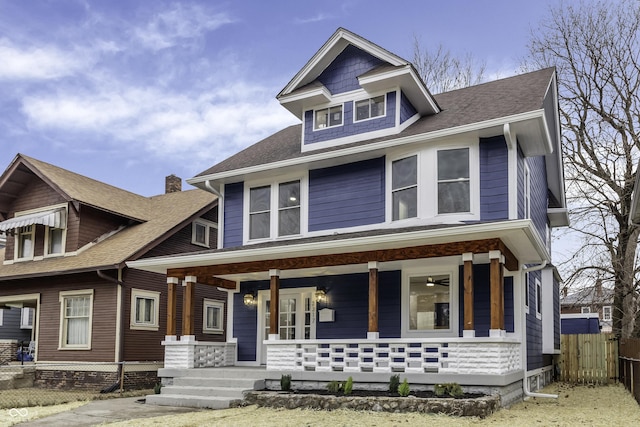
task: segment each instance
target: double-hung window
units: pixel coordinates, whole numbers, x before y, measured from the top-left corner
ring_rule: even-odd
[[[203,332],[208,333],[219,334],[223,332],[224,302],[207,299],[204,299],[203,308],[204,306],[203,321]]]
[[[91,330],[92,318],[93,296],[93,290],[87,291],[70,291],[60,292],[61,317],[60,349],[91,349]]]
[[[64,253],[64,247],[65,229],[61,228],[47,227],[46,230],[46,255],[59,255]]]
[[[283,237],[301,234],[301,180],[290,181],[251,188],[249,192],[249,240],[266,239],[276,236]]]
[[[202,246],[209,248],[211,243],[210,238],[212,230],[218,229],[215,223],[206,220],[200,219],[196,219],[192,224],[192,243],[197,245]]]
[[[16,249],[17,253],[16,259],[21,259],[32,258],[34,253],[34,243],[35,225],[27,225],[19,228],[17,234],[17,245]]]
[[[159,292],[136,289],[132,289],[131,296],[131,329],[158,330],[159,326],[158,320],[159,314],[160,293]]]
[[[470,181],[469,148],[438,150],[437,157],[438,214],[461,213],[465,213],[470,212]]]
[[[602,316],[602,320],[607,321],[611,321],[612,319],[612,307],[610,306],[603,306]]]
[[[418,191],[417,180],[417,157],[416,155],[392,162],[392,219],[393,221],[416,217],[417,213],[418,199],[417,195]]]
[[[330,127],[339,126],[343,124],[343,109],[342,105],[341,105],[331,107],[318,110],[315,111],[314,129],[317,130],[326,128]]]
[[[385,97],[386,96],[382,95],[377,97],[372,98],[358,101],[355,102],[355,121],[359,121],[377,117],[384,116],[385,114]]]

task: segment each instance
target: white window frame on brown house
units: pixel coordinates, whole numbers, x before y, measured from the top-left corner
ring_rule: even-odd
[[[93,311],[94,289],[82,290],[63,291],[59,292],[60,311],[59,350],[91,350]],[[69,319],[87,318],[88,322],[87,328],[86,343],[82,344],[68,344]],[[67,301],[73,298],[85,298],[89,298],[88,308],[88,313],[72,314],[67,314]]]
[[[602,320],[605,321],[611,321],[612,319],[612,306],[608,305],[602,307]],[[607,313],[608,310],[608,315]]]
[[[130,328],[133,330],[144,330],[157,331],[159,328],[159,316],[160,292],[138,289],[133,288],[131,292]],[[138,311],[139,307],[138,302],[140,300],[144,302],[145,309],[149,303],[151,306],[151,315],[148,320],[140,317]]]
[[[224,331],[224,302],[218,300],[206,299],[206,297],[203,301],[203,333],[208,334],[222,334]],[[213,308],[218,309],[217,320],[218,325],[219,323],[219,328],[212,328],[208,326],[209,314],[209,308]]]
[[[217,231],[218,225],[214,222],[210,221],[200,218],[198,218],[192,222],[192,236],[191,243],[197,245],[205,247],[210,248],[210,237],[211,229],[216,229]],[[204,228],[204,241],[200,241],[198,237],[198,230],[199,226]]]

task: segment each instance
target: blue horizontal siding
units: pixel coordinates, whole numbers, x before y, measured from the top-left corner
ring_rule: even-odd
[[[406,121],[410,118],[417,114],[417,110],[413,106],[403,92],[401,92],[400,118],[400,125]]]
[[[480,155],[480,203],[481,221],[495,220],[508,219],[509,212],[508,187],[508,152],[505,140],[503,136],[488,138],[481,138],[479,147]]]
[[[385,221],[385,188],[384,157],[380,158],[322,169],[310,170],[309,175],[309,212],[308,227],[309,231],[314,231],[380,223]]]
[[[241,246],[243,239],[243,198],[244,182],[227,184],[226,183],[224,197],[224,222],[223,247],[225,248]]]

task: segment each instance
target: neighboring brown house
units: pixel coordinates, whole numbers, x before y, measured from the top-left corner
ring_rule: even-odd
[[[217,198],[202,190],[181,191],[181,180],[173,175],[166,178],[167,194],[150,197],[143,197],[23,155],[18,154],[0,177],[0,233],[6,240],[5,247],[0,249],[0,305],[10,310],[31,307],[35,313],[31,338],[37,367],[48,363],[65,364],[50,368],[38,368],[36,379],[39,383],[60,387],[69,386],[106,387],[117,381],[119,362],[135,362],[135,373],[125,368],[127,382],[143,385],[156,382],[156,369],[163,364],[164,350],[161,344],[166,334],[167,283],[164,275],[128,269],[124,262],[152,256],[167,255],[217,247]],[[197,285],[195,293],[200,304],[193,308],[194,333],[199,341],[224,341],[226,294],[213,287]],[[181,299],[178,303],[177,318],[182,319]],[[14,349],[5,349],[4,354],[14,354]]]
[[[564,287],[561,297],[561,316],[568,318],[575,318],[575,315],[588,315],[597,313],[600,324],[600,330],[604,333],[612,332],[613,291],[607,288],[603,288],[601,280],[599,278],[594,286],[584,288],[570,294]]]

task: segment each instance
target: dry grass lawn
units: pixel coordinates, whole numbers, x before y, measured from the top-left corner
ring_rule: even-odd
[[[112,427],[169,426],[183,427],[190,426],[249,426],[253,427],[266,426],[381,426],[422,425],[455,426],[580,426],[633,426],[640,425],[640,407],[622,385],[597,387],[587,386],[573,386],[557,382],[545,388],[542,392],[560,395],[558,400],[533,398],[501,410],[486,419],[452,417],[440,415],[418,414],[414,413],[396,414],[372,412],[360,412],[344,410],[334,411],[269,409],[255,406],[223,410],[202,411],[177,415],[138,419],[123,422],[107,424]],[[35,407],[29,408],[29,420],[72,409],[86,402],[74,402],[60,405]],[[0,427],[10,426],[16,423],[19,417],[11,417],[10,410],[2,410],[0,414]]]
[[[578,386],[556,383],[545,388],[542,392],[560,395],[557,400],[534,398],[501,410],[487,419],[463,418],[435,415],[410,413],[398,414],[347,411],[289,410],[261,408],[254,406],[224,410],[196,412],[188,414],[141,419],[109,424],[110,427],[172,426],[269,426],[391,426],[414,425],[463,426],[603,426],[633,426],[640,425],[640,408],[631,395],[621,386],[604,386],[600,387]]]

